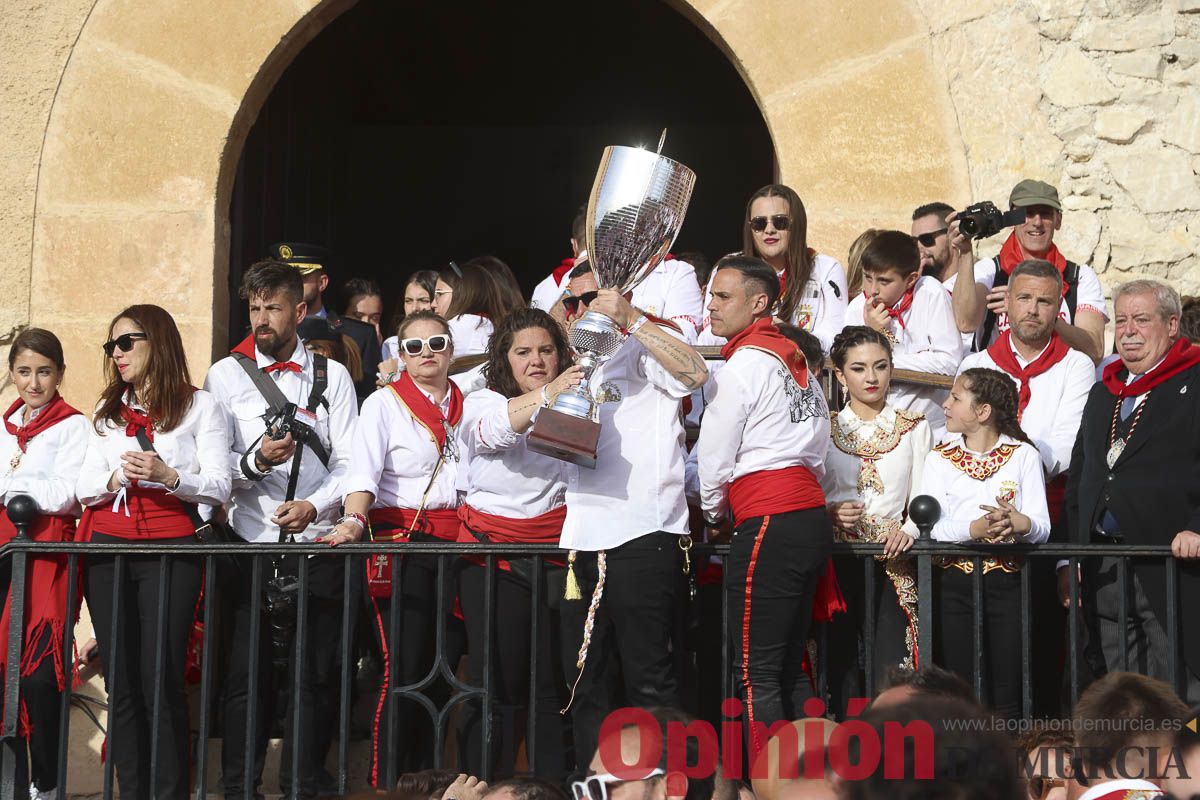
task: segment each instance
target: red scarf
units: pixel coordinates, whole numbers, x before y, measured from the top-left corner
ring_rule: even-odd
[[[560,285],[564,276],[575,266],[575,258],[566,258],[561,261],[559,266],[555,268],[552,274],[553,281],[556,285]]]
[[[1144,394],[1174,376],[1200,363],[1200,347],[1192,346],[1186,338],[1180,338],[1173,344],[1160,364],[1149,372],[1142,375],[1127,386],[1119,375],[1127,369],[1121,360],[1114,361],[1104,368],[1102,382],[1109,391],[1118,398],[1135,397]]]
[[[906,330],[907,327],[902,315],[906,313],[911,307],[913,303],[915,290],[915,283],[914,286],[906,291],[898,303],[894,306],[885,308],[889,317],[896,320],[900,324],[901,328]],[[864,290],[863,295],[866,304],[871,303],[871,297]]]
[[[125,431],[126,437],[135,438],[139,430],[144,430],[148,439],[152,442],[154,439],[153,424],[148,415],[136,411],[127,405],[122,405],[120,412],[122,420],[126,423]]]
[[[808,388],[809,381],[807,364],[804,355],[797,345],[781,333],[771,318],[765,317],[757,320],[729,339],[722,348],[721,355],[724,360],[728,361],[738,348],[747,347],[764,351],[776,357],[791,374],[802,390]]]
[[[10,406],[4,416],[4,422],[6,430],[17,439],[18,446],[21,452],[26,452],[28,443],[34,436],[59,422],[72,416],[81,414],[81,412],[67,404],[61,395],[57,394],[49,403],[42,407],[36,417],[29,424],[19,427],[8,420],[24,403],[19,398]]]
[[[256,362],[257,358],[255,342],[253,335],[249,335],[231,350],[231,354],[240,354]]]
[[[987,352],[996,365],[1019,381],[1019,399],[1018,422],[1031,399],[1030,379],[1047,372],[1066,357],[1070,348],[1057,333],[1052,333],[1049,344],[1041,355],[1026,367],[1021,367],[1011,346],[1011,330],[1007,330],[998,336],[995,342],[987,348]]]
[[[414,382],[406,370],[398,379],[389,385],[398,400],[409,412],[429,433],[441,452],[445,445],[447,434],[446,421],[452,426],[461,422],[463,407],[463,396],[461,391],[453,381],[449,382],[450,403],[448,415],[444,417],[439,407],[434,405],[425,394]]]
[[[1021,261],[1035,257],[1026,253],[1020,245],[1014,230],[1005,241],[999,254],[1000,268],[1009,276]],[[1067,261],[1055,245],[1051,244],[1049,250],[1042,256],[1037,258],[1047,261],[1054,265],[1061,275],[1065,272]],[[1064,280],[1063,285],[1063,296],[1065,297],[1069,289]]]

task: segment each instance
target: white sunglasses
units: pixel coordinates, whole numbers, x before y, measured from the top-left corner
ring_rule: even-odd
[[[572,782],[571,787],[574,800],[609,800],[609,786],[613,787],[636,780],[648,780],[665,774],[663,769],[655,768],[639,779],[625,779],[609,774],[604,773],[591,775],[580,781]]]
[[[402,351],[410,356],[416,356],[421,354],[426,346],[434,353],[444,352],[451,344],[451,337],[447,334],[438,334],[425,339],[415,337],[403,339],[399,343]]]

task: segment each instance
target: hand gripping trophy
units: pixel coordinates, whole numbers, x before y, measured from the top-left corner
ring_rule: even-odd
[[[689,168],[660,154],[639,148],[612,146],[605,148],[588,202],[586,237],[588,258],[599,287],[628,292],[646,278],[662,261],[681,229],[696,177]],[[591,387],[593,373],[614,355],[622,345],[626,336],[612,319],[598,312],[588,311],[575,323],[568,337],[584,377],[578,388],[560,393],[552,406],[540,411],[526,442],[531,450],[594,469],[600,428]]]

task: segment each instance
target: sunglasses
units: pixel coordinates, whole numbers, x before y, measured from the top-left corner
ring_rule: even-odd
[[[937,238],[947,232],[949,228],[943,228],[936,231],[929,232],[918,235],[915,237],[920,244],[925,247],[932,247],[935,243]]]
[[[575,781],[571,784],[573,800],[608,800],[609,794],[609,787],[615,787],[632,781],[622,779],[610,774],[596,774],[579,781]],[[661,768],[655,768],[640,780],[648,780],[665,774]]]
[[[756,232],[763,232],[766,228],[769,220],[774,229],[780,231],[787,231],[790,225],[790,215],[782,215],[760,216],[752,217],[749,221],[750,228]]]
[[[578,312],[580,305],[589,305],[594,302],[598,294],[598,290],[584,292],[584,293],[578,296],[569,296],[562,299],[563,306],[569,314],[574,315]]]
[[[1031,800],[1043,800],[1052,789],[1065,786],[1065,780],[1038,776],[1029,777],[1028,784],[1028,794]]]
[[[419,356],[427,345],[432,354],[446,351],[452,342],[448,334],[440,334],[424,339],[415,337],[402,340],[400,346],[403,352],[410,356]]]
[[[107,357],[111,358],[118,349],[124,353],[131,351],[135,341],[147,340],[147,334],[141,333],[128,333],[106,342],[102,345],[102,349]]]

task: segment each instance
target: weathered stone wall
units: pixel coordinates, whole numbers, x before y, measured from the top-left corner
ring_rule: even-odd
[[[1004,202],[1013,183],[1021,177],[1038,177],[1058,185],[1066,211],[1059,241],[1067,257],[1096,266],[1107,290],[1139,274],[1168,279],[1184,293],[1200,292],[1200,217],[1200,182],[1200,2],[1193,0],[983,0],[916,0],[929,24],[934,57],[947,85],[967,154],[971,197],[952,196],[951,204],[980,199]],[[989,255],[998,247],[999,238],[983,247]]]

